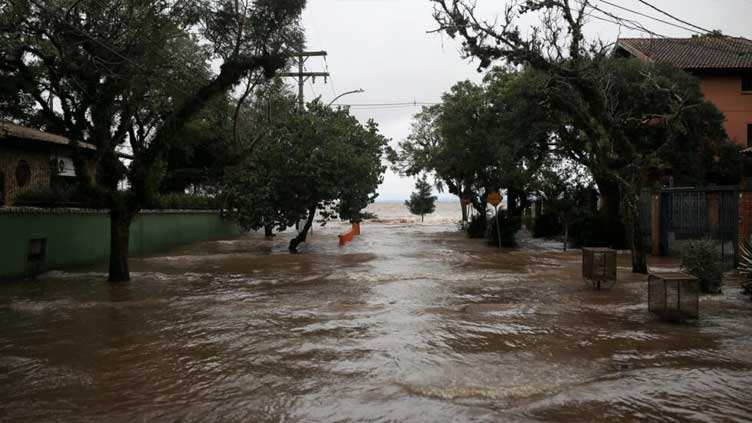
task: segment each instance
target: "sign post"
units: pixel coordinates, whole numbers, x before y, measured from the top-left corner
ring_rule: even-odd
[[[498,207],[502,200],[502,196],[496,191],[492,191],[494,192],[489,193],[487,197],[487,201],[494,206],[497,230],[498,243],[498,247],[501,248],[500,225],[498,215]]]
[[[464,195],[460,197],[460,201],[462,209],[462,229],[465,229],[465,226],[466,222],[470,220],[469,218],[469,214],[468,205],[471,204],[471,197],[468,195]]]

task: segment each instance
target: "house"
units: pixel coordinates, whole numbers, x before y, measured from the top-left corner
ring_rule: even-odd
[[[66,186],[75,183],[76,174],[72,159],[72,147],[69,139],[65,137],[14,124],[9,122],[0,121],[0,206],[12,206],[16,197],[21,193],[32,191],[47,190]],[[83,155],[87,158],[90,171],[93,176],[96,169],[95,154],[96,146],[79,141],[78,145]]]
[[[741,146],[748,147],[752,146],[752,40],[721,36],[707,36],[691,38],[623,38],[617,41],[614,54],[623,57],[635,57],[641,60],[673,65],[699,78],[702,91],[706,99],[714,103],[725,116],[725,129],[730,139]]]

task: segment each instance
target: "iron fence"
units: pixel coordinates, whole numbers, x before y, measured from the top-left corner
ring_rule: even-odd
[[[724,267],[729,268],[736,266],[738,242],[738,186],[717,186],[705,188],[679,188],[665,189],[660,192],[659,241],[662,255],[680,254],[686,241],[696,239],[708,238],[717,241]]]

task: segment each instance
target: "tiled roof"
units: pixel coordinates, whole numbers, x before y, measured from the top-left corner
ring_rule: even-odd
[[[694,38],[622,38],[617,41],[617,48],[620,48],[641,59],[662,63],[668,63],[683,69],[752,69],[752,40],[743,38],[706,36]]]
[[[21,140],[43,142],[51,143],[61,145],[69,145],[71,141],[67,138],[62,136],[49,133],[3,121],[0,121],[0,140],[5,139],[12,138]],[[78,145],[82,148],[93,150],[97,150],[95,146],[89,143],[79,142]]]

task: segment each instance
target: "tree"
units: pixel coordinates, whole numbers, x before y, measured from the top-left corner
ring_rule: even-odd
[[[129,228],[134,216],[154,195],[164,174],[164,159],[170,147],[181,142],[179,135],[188,123],[211,101],[226,94],[245,78],[269,77],[286,63],[290,49],[297,49],[303,44],[298,19],[305,4],[304,0],[271,1],[267,0],[190,0],[178,2],[159,0],[104,2],[100,0],[11,0],[4,4],[0,20],[0,82],[17,90],[14,96],[0,95],[0,116],[69,137],[75,143],[86,142],[97,146],[97,173],[90,174],[75,147],[73,158],[82,187],[91,195],[103,198],[110,210],[111,232],[109,281],[129,280],[128,256]],[[127,166],[117,157],[122,147],[131,147],[133,159]],[[126,191],[118,189],[123,179],[128,182]]]
[[[533,0],[515,1],[508,5],[498,23],[490,23],[476,16],[474,2],[463,0],[430,0],[435,4],[434,17],[442,30],[452,37],[461,37],[464,55],[479,59],[481,68],[490,67],[495,60],[503,60],[512,65],[525,66],[544,75],[547,85],[545,106],[558,123],[558,129],[554,131],[556,145],[561,153],[588,167],[608,204],[612,192],[620,193],[621,213],[628,230],[634,272],[647,273],[646,254],[641,235],[639,199],[640,191],[649,184],[651,174],[667,166],[666,153],[677,148],[696,152],[698,140],[722,141],[726,139],[722,126],[722,114],[703,98],[696,81],[680,71],[663,66],[610,57],[604,43],[586,43],[582,31],[589,13],[587,0],[574,4],[567,0]],[[521,31],[517,20],[526,15],[539,15],[542,24],[526,34]]]
[[[237,210],[237,221],[246,229],[255,230],[265,227],[272,227],[282,231],[294,225],[302,216],[306,216],[306,222],[299,235],[291,240],[289,248],[292,253],[304,242],[317,214],[322,225],[334,218],[358,220],[362,210],[376,198],[376,189],[382,181],[385,168],[381,163],[388,142],[378,131],[377,126],[372,120],[363,125],[345,109],[333,110],[314,100],[304,112],[290,113],[286,119],[274,123],[267,141],[259,144],[251,156],[226,179],[225,190],[230,202]]]
[[[561,230],[553,233],[562,233],[564,237],[564,250],[566,251],[569,240],[569,230],[575,220],[584,215],[588,214],[592,206],[591,201],[592,183],[586,170],[581,165],[552,156],[536,175],[533,183],[538,197],[542,204],[545,215],[550,216],[551,220],[539,222],[544,225],[549,225],[552,219],[561,225]],[[575,234],[580,240],[587,239],[586,234]],[[546,227],[544,231],[556,228]],[[539,220],[546,219],[538,216]]]
[[[527,196],[519,194],[526,190],[526,185],[544,157],[547,146],[547,131],[540,129],[538,123],[549,121],[538,117],[540,107],[525,99],[524,92],[528,90],[527,84],[536,84],[530,79],[521,80],[519,73],[502,69],[494,69],[486,75],[482,84],[476,84],[469,81],[459,82],[443,95],[441,104],[425,108],[415,117],[411,133],[399,146],[399,152],[391,152],[390,159],[402,174],[415,175],[424,172],[432,172],[436,175],[438,188],[447,187],[449,192],[456,195],[469,197],[481,220],[479,224],[485,228],[487,206],[486,195],[503,187],[515,194],[513,198],[525,200]],[[522,207],[511,207],[515,217],[521,212]]]
[[[416,191],[411,194],[410,199],[405,201],[405,204],[412,214],[419,215],[421,216],[421,222],[424,222],[424,215],[433,213],[435,210],[435,202],[438,198],[432,195],[432,188],[425,175],[422,178],[418,179],[415,186]]]

